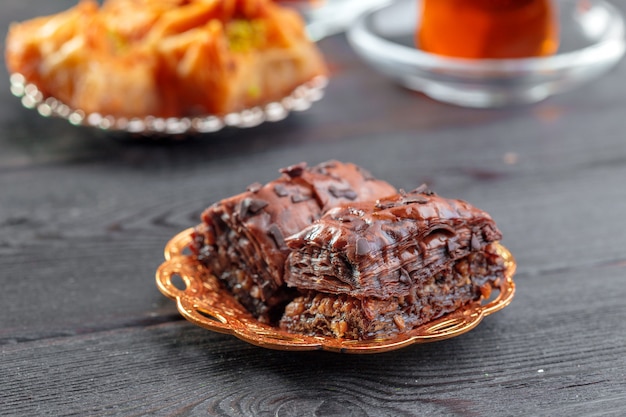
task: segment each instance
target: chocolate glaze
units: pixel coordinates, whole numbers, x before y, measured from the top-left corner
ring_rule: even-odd
[[[284,302],[288,297],[283,281],[285,259],[290,251],[285,242],[288,237],[299,232],[317,220],[328,210],[344,203],[373,200],[397,193],[396,189],[388,183],[375,179],[366,171],[353,164],[331,161],[309,168],[303,163],[284,168],[281,177],[265,185],[255,184],[249,186],[248,191],[213,204],[202,213],[202,224],[195,228],[191,250],[198,259],[209,267],[215,275],[223,280],[238,300],[256,316],[265,319],[271,308]]]
[[[434,275],[427,278],[418,286],[412,286],[410,292],[404,296],[382,299],[374,297],[359,298],[344,294],[330,294],[314,291],[310,291],[296,297],[286,306],[284,315],[278,324],[282,329],[299,334],[331,336],[350,339],[362,339],[387,338],[395,334],[407,332],[416,327],[454,311],[471,302],[479,300],[483,297],[488,297],[496,281],[503,275],[504,262],[493,245],[487,245],[483,251],[470,253],[469,255],[449,264]]]
[[[329,210],[319,220],[298,233],[287,238],[286,242],[291,251],[286,264],[285,281],[291,287],[333,294],[347,294],[357,298],[372,297],[383,299],[408,295],[412,288],[468,254],[480,251],[488,244],[501,238],[501,234],[488,214],[461,200],[445,199],[422,187],[409,193],[402,192],[393,196],[368,202],[352,202]]]

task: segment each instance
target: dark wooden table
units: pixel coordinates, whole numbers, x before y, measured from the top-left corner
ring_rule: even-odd
[[[474,110],[445,105],[395,86],[360,62],[341,35],[320,42],[334,72],[325,98],[306,113],[294,114],[284,121],[248,130],[233,129],[180,141],[140,140],[72,126],[61,120],[43,118],[24,108],[8,91],[8,76],[3,69],[0,103],[0,415],[31,416],[93,415],[350,416],[601,416],[626,416],[626,62],[608,75],[580,89],[533,106],[501,110]],[[161,295],[154,285],[154,272],[162,260],[162,249],[172,235],[199,222],[199,212],[215,200],[240,192],[251,182],[272,180],[278,168],[301,161],[316,163],[329,159],[354,161],[397,186],[409,189],[426,181],[441,195],[466,199],[491,213],[505,234],[504,243],[518,259],[517,294],[511,306],[485,319],[475,330],[456,338],[376,355],[350,355],[321,352],[297,353],[267,350],[192,325],[180,317],[173,302]],[[74,1],[6,0],[0,6],[2,28],[12,21],[64,9]],[[616,2],[625,11],[626,0]]]

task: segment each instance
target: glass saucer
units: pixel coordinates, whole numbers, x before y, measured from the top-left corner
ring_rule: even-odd
[[[517,59],[483,59],[475,60],[451,58],[425,52],[415,47],[413,39],[417,26],[419,0],[399,0],[363,14],[348,31],[348,39],[357,53],[376,69],[407,88],[421,92],[439,101],[470,107],[486,108],[538,102],[554,94],[570,90],[604,74],[620,60],[625,52],[624,27],[623,17],[617,9],[604,0],[558,0],[560,34],[561,44],[556,54],[551,56]]]
[[[252,344],[265,348],[296,351],[311,350],[324,350],[343,353],[370,354],[394,350],[414,344],[438,341],[461,335],[475,328],[485,317],[502,309],[510,304],[515,292],[515,284],[512,278],[516,269],[516,264],[512,255],[504,246],[498,245],[497,250],[504,259],[506,268],[503,277],[496,282],[497,297],[468,304],[460,309],[405,333],[384,338],[365,340],[353,340],[322,336],[309,336],[290,333],[270,325],[261,323],[238,303],[211,272],[188,253],[188,246],[191,242],[192,229],[186,229],[167,242],[164,255],[166,260],[158,269],[156,275],[156,283],[158,288],[165,296],[176,301],[178,310],[184,318],[201,327],[217,332],[230,334]],[[171,281],[177,275],[184,284],[184,288],[180,288]]]
[[[22,105],[27,108],[36,110],[41,116],[62,118],[77,126],[88,126],[107,131],[119,131],[144,135],[173,135],[191,133],[211,133],[216,132],[226,127],[251,128],[266,122],[272,122],[279,121],[287,117],[290,112],[304,111],[310,108],[312,104],[323,97],[328,81],[326,76],[318,76],[299,86],[282,100],[224,115],[202,115],[191,117],[161,117],[149,116],[138,118],[128,118],[97,113],[87,113],[80,109],[73,108],[53,97],[44,95],[35,84],[30,83],[22,74],[15,73],[10,76],[11,90],[12,94],[21,99]]]
[[[393,0],[323,0],[316,2],[304,1],[299,3],[295,1],[292,6],[296,8],[303,16],[307,23],[306,27],[310,38],[314,41],[318,41],[326,37],[343,32],[364,12],[379,6],[390,3]],[[291,5],[291,3],[285,1],[284,5]]]

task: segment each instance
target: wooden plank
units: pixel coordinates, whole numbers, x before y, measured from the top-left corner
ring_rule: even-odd
[[[533,415],[558,416],[581,415],[619,415],[626,393],[626,306],[623,302],[626,292],[622,284],[626,265],[530,276],[520,280],[517,298],[510,307],[488,318],[476,329],[460,337],[437,343],[415,346],[385,354],[356,356],[317,352],[293,353],[267,350],[248,345],[231,336],[216,334],[182,322],[109,330],[86,335],[63,337],[0,347],[0,385],[3,389],[0,412],[9,415],[261,415],[304,415],[316,412],[322,415]]]
[[[481,111],[443,105],[396,87],[362,63],[340,36],[320,43],[332,62],[333,78],[324,101],[280,123],[267,124],[251,130],[231,129],[174,143],[139,140],[74,127],[62,121],[45,119],[21,107],[6,89],[0,92],[0,194],[0,415],[354,415],[503,415],[564,416],[623,415],[626,386],[626,290],[623,284],[626,262],[623,214],[626,210],[626,150],[623,133],[626,87],[622,80],[626,64],[586,87],[531,107]],[[177,232],[196,223],[201,210],[215,200],[240,192],[249,182],[274,179],[278,167],[305,160],[314,163],[332,158],[355,161],[396,185],[407,189],[427,180],[443,196],[464,198],[490,212],[504,231],[505,243],[519,260],[518,293],[512,305],[460,338],[373,356],[345,356],[318,352],[294,353],[268,351],[194,327],[180,318],[172,302],[157,292],[152,279],[166,241]],[[62,9],[73,2],[28,0],[3,3],[0,23]],[[614,1],[624,11],[626,0]]]
[[[114,322],[135,321],[161,315],[162,299],[154,287],[152,275],[162,260],[163,245],[177,232],[198,223],[200,211],[217,199],[242,191],[253,180],[265,181],[275,177],[277,167],[300,161],[304,154],[315,163],[329,154],[311,145],[242,156],[206,165],[185,164],[182,155],[163,165],[124,166],[119,160],[44,167],[0,176],[0,267],[5,278],[0,303],[10,307],[1,338],[31,339],[41,332],[72,332],[75,327],[112,326]],[[560,159],[560,165],[536,161],[542,155],[534,147],[518,151],[519,163],[507,165],[502,158],[511,144],[505,138],[502,145],[491,135],[478,146],[461,150],[473,162],[460,169],[457,153],[447,151],[467,139],[449,133],[435,140],[411,144],[404,135],[389,136],[387,145],[399,149],[390,168],[375,159],[385,150],[376,138],[364,138],[362,145],[374,150],[371,155],[359,155],[356,161],[397,185],[408,188],[430,180],[441,195],[467,199],[492,214],[505,233],[505,243],[518,259],[520,275],[537,275],[544,271],[581,268],[624,260],[625,234],[616,232],[626,211],[626,190],[621,181],[626,175],[626,165],[609,161],[626,157],[626,149],[618,147],[616,137],[605,136],[600,139],[608,148],[580,140],[576,152]],[[351,143],[333,145],[333,156],[348,156]],[[476,168],[497,174],[486,178],[471,171]],[[42,315],[40,311],[55,308],[55,315]],[[153,153],[147,147],[145,152],[156,158],[163,149]],[[432,158],[422,157],[428,149]],[[586,155],[588,166],[581,168]]]

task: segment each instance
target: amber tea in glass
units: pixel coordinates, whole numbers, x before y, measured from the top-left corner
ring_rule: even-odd
[[[420,49],[428,52],[447,56],[465,58],[516,58],[551,55],[555,53],[558,47],[558,25],[555,6],[551,0],[421,0],[421,22],[416,33],[416,41]]]

